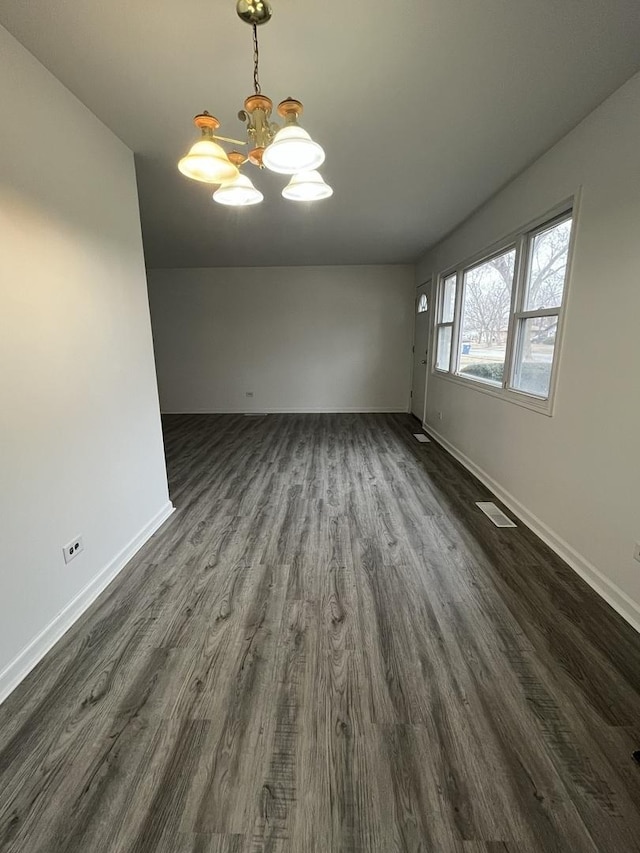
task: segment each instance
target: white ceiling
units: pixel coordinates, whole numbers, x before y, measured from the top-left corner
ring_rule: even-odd
[[[212,203],[210,189],[180,176],[175,165],[194,139],[191,117],[206,108],[222,121],[220,133],[241,138],[243,126],[235,116],[252,87],[251,30],[235,16],[235,0],[0,0],[0,22],[136,152],[145,249],[148,267],[378,263],[411,262],[571,128],[640,67],[640,2],[633,0],[373,0],[368,2],[273,0],[274,18],[260,30],[262,88],[275,102],[293,95],[307,106],[302,123],[328,152],[323,174],[336,191],[332,199],[306,207],[280,198],[286,178],[251,169],[251,176],[267,197],[261,206],[235,211]]]

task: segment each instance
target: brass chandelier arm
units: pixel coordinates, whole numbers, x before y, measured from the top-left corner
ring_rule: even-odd
[[[243,141],[213,134],[212,138],[229,143],[244,146],[248,145],[248,142],[245,140]]]

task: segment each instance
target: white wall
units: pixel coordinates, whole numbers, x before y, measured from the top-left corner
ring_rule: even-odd
[[[0,112],[3,118],[0,158],[0,496],[0,699],[10,690],[170,510],[165,473],[133,161],[132,153],[0,26]],[[86,550],[65,566],[61,546],[80,533]]]
[[[427,423],[458,451],[533,526],[636,626],[640,626],[640,564],[632,559],[634,543],[640,540],[640,338],[637,327],[640,314],[640,77],[636,75],[579,126],[486,205],[452,235],[423,258],[418,266],[418,281],[461,260],[530,221],[582,188],[554,417],[550,418],[432,375],[428,384]]]
[[[330,266],[322,267],[216,268],[149,271],[149,288],[161,406],[165,412],[336,411],[407,410],[409,400],[414,296],[414,268],[409,266]],[[255,393],[252,399],[246,397],[246,391]]]

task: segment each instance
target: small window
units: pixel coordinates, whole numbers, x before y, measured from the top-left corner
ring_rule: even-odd
[[[436,327],[436,370],[449,371],[451,358],[451,349],[456,298],[457,280],[456,273],[442,280],[439,310]]]
[[[443,306],[442,311],[442,322],[447,323],[452,323],[454,318],[454,314],[456,290],[456,276],[454,275],[444,280]]]
[[[565,282],[572,222],[571,218],[566,218],[528,236],[528,257],[521,309],[516,312],[516,336],[514,369],[511,387],[515,390],[545,399],[549,398],[557,335]]]
[[[452,336],[452,325],[441,325],[438,331],[437,348],[436,366],[438,370],[448,371],[450,360]]]
[[[428,309],[428,302],[426,294],[422,293],[418,301],[417,310],[418,313],[425,313]]]

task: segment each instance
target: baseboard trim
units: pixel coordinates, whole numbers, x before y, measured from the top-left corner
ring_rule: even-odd
[[[590,562],[539,518],[532,513],[514,496],[430,425],[423,423],[423,429],[440,444],[459,462],[489,489],[506,506],[604,599],[617,612],[637,631],[640,632],[640,606]]]
[[[329,408],[324,407],[312,408],[307,407],[289,408],[260,408],[254,413],[263,414],[319,414],[324,413],[328,414],[375,413],[407,413],[407,406],[401,407],[351,407]],[[214,409],[203,410],[179,411],[162,410],[161,415],[187,415],[210,414],[254,414],[248,410]]]
[[[170,500],[162,508],[112,560],[106,567],[99,572],[9,664],[0,674],[0,702],[1,704],[96,599],[140,549],[172,514],[176,510]]]

